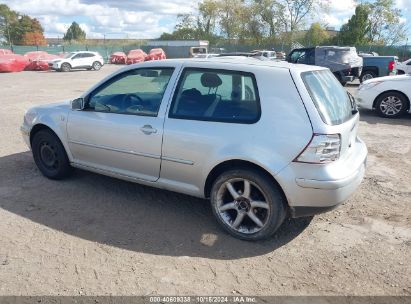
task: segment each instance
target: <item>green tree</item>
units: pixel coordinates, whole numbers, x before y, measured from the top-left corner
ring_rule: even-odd
[[[68,41],[81,41],[85,40],[86,36],[86,35],[85,31],[83,31],[77,22],[72,22],[72,23],[63,37],[63,40]]]
[[[369,19],[370,23],[369,36],[370,41],[377,44],[393,45],[403,40],[407,35],[407,31],[404,23],[401,22],[402,13],[400,9],[395,8],[394,0],[377,0],[367,4],[369,11]]]
[[[361,4],[356,7],[354,15],[349,19],[348,23],[344,24],[341,28],[339,34],[334,39],[340,44],[348,45],[352,46],[359,45],[363,45],[369,43],[369,39],[370,23],[368,19],[369,13],[369,9],[368,5]]]
[[[308,45],[315,46],[320,45],[329,40],[330,37],[327,31],[322,27],[320,23],[313,23],[309,29],[306,33],[304,39],[306,44]]]
[[[9,44],[24,45],[29,41],[32,41],[31,37],[35,37],[35,41],[39,41],[42,44],[46,43],[43,35],[44,31],[43,28],[38,20],[27,15],[22,15],[15,11],[11,10],[8,6],[4,4],[0,4],[0,34]]]

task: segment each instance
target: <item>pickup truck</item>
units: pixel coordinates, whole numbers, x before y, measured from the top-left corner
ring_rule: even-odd
[[[360,77],[362,69],[363,62],[362,58],[357,55],[356,47],[323,46],[293,49],[285,60],[291,63],[314,65],[329,68],[334,75],[343,86],[349,81],[353,81],[355,78]]]
[[[398,60],[398,56],[363,56],[363,67],[362,72],[360,78],[360,83],[373,78],[394,75],[397,73],[396,67]]]

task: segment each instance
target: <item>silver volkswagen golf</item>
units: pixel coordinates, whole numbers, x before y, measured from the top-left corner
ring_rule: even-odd
[[[358,187],[364,175],[367,152],[366,146],[357,136],[359,116],[355,103],[328,69],[248,58],[226,58],[153,61],[125,67],[102,81],[75,100],[31,108],[26,112],[21,130],[40,171],[48,178],[61,179],[68,176],[74,167],[84,169],[118,178],[211,200],[212,209],[217,220],[225,230],[236,237],[247,240],[259,240],[271,236],[287,216],[296,217],[307,216],[330,210],[346,200]]]

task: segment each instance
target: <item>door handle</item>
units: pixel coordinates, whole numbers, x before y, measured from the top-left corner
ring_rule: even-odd
[[[153,133],[156,133],[157,131],[158,130],[154,128],[150,125],[144,125],[144,126],[139,129],[144,133],[144,134],[149,135]]]

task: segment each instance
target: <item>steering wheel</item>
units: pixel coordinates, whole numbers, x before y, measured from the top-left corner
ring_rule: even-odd
[[[122,102],[123,108],[124,110],[125,108],[125,112],[129,112],[142,111],[144,108],[143,103],[144,105],[144,102],[142,98],[136,94],[135,93],[131,93],[129,94],[125,94]]]

